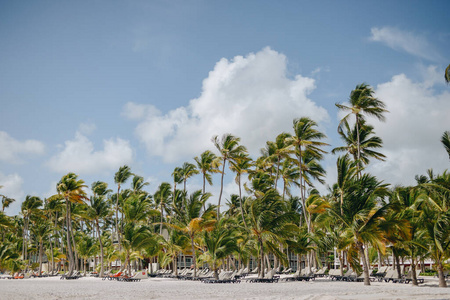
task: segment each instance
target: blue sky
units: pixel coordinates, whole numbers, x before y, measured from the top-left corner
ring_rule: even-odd
[[[306,115],[317,121],[333,147],[341,145],[336,133],[339,116],[334,103],[347,101],[350,90],[363,81],[374,87],[377,97],[386,103],[390,112],[385,123],[374,122],[376,134],[383,138],[388,159],[384,163],[373,162],[369,170],[391,184],[412,184],[416,174],[424,174],[429,167],[440,173],[448,167],[449,161],[439,142],[441,134],[450,128],[450,87],[444,84],[443,71],[449,63],[450,31],[448,24],[449,1],[105,1],[0,1],[0,186],[0,193],[17,199],[7,213],[16,215],[26,195],[48,196],[55,192],[55,183],[69,171],[74,171],[89,185],[97,179],[113,184],[113,175],[121,165],[128,164],[136,174],[143,176],[150,182],[149,191],[154,191],[162,181],[169,181],[173,168],[213,147],[210,137],[229,132],[241,137],[255,159],[266,142],[284,131],[291,132],[292,119]],[[335,156],[329,154],[324,162],[328,172],[327,183],[333,184]],[[232,176],[228,174],[227,194],[237,192]],[[201,186],[200,177],[188,182],[191,192]],[[209,190],[217,195],[219,180]]]

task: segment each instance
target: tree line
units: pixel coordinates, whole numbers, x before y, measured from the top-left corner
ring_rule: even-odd
[[[114,176],[115,188],[99,180],[90,184],[91,196],[87,192],[89,187],[76,173],[68,173],[57,183],[55,195],[43,200],[35,196],[26,196],[21,205],[21,213],[11,218],[2,212],[15,200],[2,195],[0,262],[0,269],[14,272],[35,267],[41,272],[43,256],[47,256],[50,271],[59,270],[62,261],[70,274],[76,270],[86,271],[86,262],[93,257],[100,276],[119,259],[123,269],[143,268],[145,262],[158,262],[161,267],[171,266],[177,273],[177,260],[181,254],[192,256],[195,276],[198,265],[206,265],[214,271],[217,278],[220,267],[248,267],[251,259],[257,262],[259,276],[263,276],[267,268],[289,267],[289,253],[297,254],[297,269],[303,261],[307,269],[320,266],[324,257],[334,250],[342,267],[347,263],[356,271],[364,273],[365,285],[370,285],[369,270],[372,264],[381,264],[388,255],[394,256],[400,276],[400,260],[410,259],[414,285],[418,285],[415,270],[419,261],[430,259],[434,260],[439,276],[439,286],[446,286],[444,274],[445,264],[450,254],[450,173],[435,174],[429,169],[427,175],[416,175],[416,184],[412,186],[391,186],[365,171],[372,160],[384,161],[385,157],[381,152],[383,140],[375,134],[375,129],[367,120],[368,116],[384,121],[387,111],[383,102],[375,97],[373,89],[368,84],[361,84],[351,91],[347,104],[337,103],[336,107],[347,114],[340,122],[337,130],[343,145],[332,149],[333,154],[341,154],[336,160],[337,178],[326,194],[320,194],[314,185],[318,183],[324,184],[326,172],[321,163],[327,153],[324,134],[313,119],[306,117],[294,119],[291,132],[282,132],[272,141],[267,141],[259,157],[253,160],[239,138],[229,133],[211,138],[217,153],[208,150],[172,171],[172,182],[162,182],[153,195],[146,191],[147,182],[127,166],[121,166]],[[233,174],[239,193],[223,199],[224,177],[229,175]],[[213,195],[207,191],[215,173],[220,176],[220,191],[215,205],[209,201]],[[187,181],[194,176],[202,176],[202,190],[187,191]],[[445,132],[440,140],[450,157],[450,132]]]

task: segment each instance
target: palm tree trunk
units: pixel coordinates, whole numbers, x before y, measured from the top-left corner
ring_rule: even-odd
[[[361,258],[363,262],[364,283],[364,285],[370,285],[369,270],[368,263],[364,252],[363,243],[359,242],[357,242],[360,255]]]
[[[196,271],[196,255],[194,243],[194,237],[192,234],[191,239],[191,244],[193,256],[194,270],[194,278],[198,277],[197,276]]]
[[[41,275],[42,269],[42,262],[43,246],[43,242],[41,239],[39,242],[39,275]]]
[[[224,158],[223,162],[223,166],[221,178],[221,188],[220,190],[218,203],[217,210],[217,219],[219,222],[220,218],[220,209],[221,199],[223,191],[223,187],[224,173],[226,161],[226,158]]]
[[[101,240],[101,236],[99,224],[98,220],[96,220],[96,224],[98,235],[99,242],[100,248],[100,264],[101,264],[99,277],[101,278],[103,277],[104,267],[104,254],[103,245]]]
[[[412,285],[414,286],[418,286],[417,278],[416,273],[416,265],[414,256],[412,256],[411,259],[411,265]]]
[[[241,191],[241,187],[240,174],[238,174],[238,178],[239,194],[240,210],[244,225],[247,231],[249,231],[245,218],[244,213],[242,200]]]
[[[280,162],[280,158],[278,156],[277,159],[277,167],[275,180],[274,187],[275,191],[277,189],[277,185],[279,173]]]
[[[115,223],[116,231],[119,247],[119,252],[121,249],[121,238],[119,230],[118,219],[119,202],[120,188],[120,182],[118,185],[117,195],[116,204],[115,218],[116,222]]]
[[[68,260],[69,266],[68,275],[71,276],[73,272],[74,268],[74,261],[72,248],[70,234],[71,236],[71,225],[70,227],[71,221],[71,217],[69,200],[66,197],[66,219],[67,233],[66,238],[67,244]]]
[[[264,278],[265,274],[264,273],[264,255],[263,242],[261,238],[259,238],[260,250],[260,257],[259,259],[260,263],[260,267],[259,271],[260,275],[260,278]]]
[[[438,267],[439,283],[439,287],[447,287],[447,286],[444,274],[443,265],[441,260],[439,260],[438,263]]]

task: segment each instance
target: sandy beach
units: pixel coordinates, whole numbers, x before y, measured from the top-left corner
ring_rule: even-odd
[[[349,282],[337,282],[326,279],[318,279],[308,282],[251,283],[243,281],[239,284],[206,284],[201,282],[156,278],[148,279],[137,282],[125,282],[111,281],[88,277],[75,280],[60,280],[58,276],[50,278],[37,278],[18,280],[0,280],[0,299],[151,299],[285,299],[404,299],[450,299],[450,289],[438,288],[437,279],[433,278],[426,279],[425,283],[416,288],[410,285],[380,282],[373,282],[371,286],[365,286],[361,283]]]

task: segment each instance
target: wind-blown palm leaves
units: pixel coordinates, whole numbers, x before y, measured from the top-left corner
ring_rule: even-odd
[[[213,185],[212,178],[211,174],[215,173],[219,173],[218,167],[220,166],[220,161],[214,153],[208,150],[203,152],[200,156],[201,157],[195,157],[194,160],[196,161],[198,170],[202,175],[202,181],[203,183],[202,192],[205,193],[206,181],[209,185]]]
[[[445,131],[442,136],[441,138],[441,142],[443,145],[450,159],[450,131]]]
[[[372,88],[367,84],[363,83],[356,86],[356,88],[351,92],[349,100],[349,106],[337,103],[335,104],[338,109],[343,111],[350,112],[342,119],[341,123],[348,120],[349,116],[353,114],[355,116],[356,138],[356,156],[358,163],[361,158],[361,148],[360,131],[363,124],[362,122],[365,120],[365,115],[372,116],[382,121],[385,119],[384,115],[387,111],[383,102],[374,97],[374,92]],[[343,128],[340,125],[339,128]]]
[[[348,188],[344,196],[342,215],[339,210],[329,209],[330,214],[341,223],[346,235],[353,240],[351,248],[358,252],[363,263],[364,281],[364,285],[370,285],[368,269],[369,269],[368,262],[364,250],[364,245],[370,244],[383,251],[385,247],[385,238],[384,233],[381,229],[381,225],[384,216],[390,204],[380,205],[380,199],[387,195],[387,186],[369,174],[363,174],[361,178],[355,180],[353,184]],[[353,268],[359,268],[354,265]]]
[[[431,254],[437,265],[440,287],[446,287],[447,285],[445,280],[443,263],[450,255],[450,182],[450,174],[446,172],[437,176],[428,183],[422,185],[428,192],[428,197],[426,197],[421,205],[421,209],[423,213],[423,222],[430,238],[431,243]]]
[[[229,255],[238,250],[238,247],[236,242],[238,233],[234,224],[230,220],[226,218],[221,218],[215,225],[212,230],[208,230],[204,232],[203,240],[206,248],[204,252],[200,255],[199,260],[208,263],[211,268],[214,272],[215,279],[218,279],[218,269],[221,265],[221,261]]]
[[[14,201],[15,203],[15,199],[7,197],[8,196],[0,195],[1,198],[2,196],[2,212],[4,212],[5,208],[8,208]]]
[[[199,233],[205,230],[212,230],[216,220],[213,218],[215,214],[211,209],[206,211],[201,215],[202,206],[211,195],[209,194],[202,194],[201,189],[192,194],[189,198],[185,197],[183,200],[184,204],[181,210],[177,209],[175,211],[177,214],[176,224],[167,224],[167,226],[171,227],[189,236],[190,240],[194,266],[194,277],[197,277],[196,270],[197,268],[196,263],[197,259],[196,254],[196,248],[194,240]]]
[[[58,183],[56,188],[58,192],[58,195],[55,195],[49,198],[49,201],[54,200],[60,199],[61,196],[65,200],[66,208],[66,226],[67,230],[66,234],[67,242],[68,255],[69,265],[69,276],[73,273],[75,265],[73,250],[74,245],[72,245],[73,233],[71,207],[71,203],[80,204],[87,200],[86,193],[84,190],[86,187],[83,180],[77,178],[79,177],[74,173],[69,173],[63,177]]]
[[[100,223],[105,219],[112,214],[111,208],[105,198],[110,191],[107,188],[107,183],[97,181],[92,184],[92,188],[94,195],[90,200],[90,206],[88,209],[87,213],[95,223],[95,228],[97,232],[100,250],[100,271],[99,276],[102,277],[104,270],[104,252],[102,238],[102,233],[100,227]]]
[[[306,117],[298,119],[295,119],[293,123],[294,134],[286,139],[287,145],[291,146],[295,152],[300,175],[299,177],[300,195],[302,202],[302,207],[304,215],[308,228],[310,228],[310,218],[305,209],[306,193],[306,184],[308,183],[307,170],[314,170],[313,176],[317,179],[326,174],[325,173],[324,169],[315,171],[316,168],[319,167],[317,161],[323,158],[323,154],[327,152],[320,148],[329,144],[319,141],[326,137],[325,135],[316,129],[317,123]],[[305,164],[305,160],[311,164],[311,168],[308,168]]]
[[[119,243],[120,246],[121,244],[121,232],[119,226],[119,221],[118,214],[119,210],[120,194],[121,185],[125,183],[133,174],[131,171],[130,167],[126,165],[120,167],[118,171],[116,172],[114,178],[114,182],[118,185],[117,194],[115,212],[115,218],[116,232]]]
[[[385,160],[385,155],[374,150],[382,147],[382,139],[374,135],[373,126],[367,124],[365,120],[360,120],[359,129],[358,131],[356,127],[352,130],[348,124],[347,120],[343,120],[339,126],[338,131],[339,135],[346,145],[346,146],[337,147],[332,150],[333,154],[340,152],[346,152],[352,155],[355,162],[359,161],[358,170],[362,170],[364,166],[369,163],[370,158],[374,158],[383,161]],[[359,138],[357,135],[359,132]]]
[[[164,210],[168,211],[167,210],[167,208],[169,204],[170,196],[172,195],[170,183],[164,182],[159,185],[159,186],[153,197],[156,203],[159,207],[161,216],[160,227],[160,234],[162,234],[162,227],[164,216]]]
[[[225,171],[226,162],[231,159],[232,159],[241,153],[245,153],[247,151],[245,147],[239,144],[240,138],[234,136],[230,134],[224,134],[220,141],[217,135],[212,138],[213,143],[220,153],[222,161],[221,181],[221,185],[218,202],[217,211],[217,218],[220,219],[220,212],[221,200],[223,192],[223,182]]]
[[[282,238],[291,235],[298,230],[297,226],[291,223],[294,217],[294,213],[287,211],[285,203],[281,199],[276,190],[268,189],[260,194],[261,196],[251,200],[248,209],[250,234],[254,237],[258,244],[259,249],[258,258],[258,268],[260,277],[264,277],[264,249],[267,249],[279,259],[281,260],[285,259],[284,253],[279,250],[277,245],[282,242]]]

